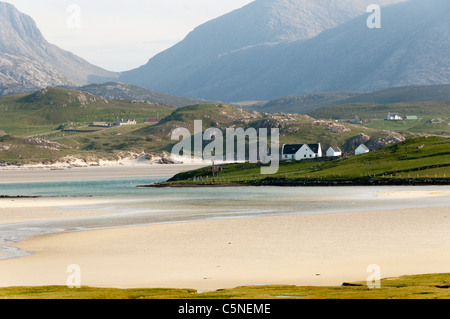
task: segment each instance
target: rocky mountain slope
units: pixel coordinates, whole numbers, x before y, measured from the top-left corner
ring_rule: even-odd
[[[308,24],[322,23],[321,33],[292,41],[280,41],[280,37],[274,36],[269,44],[256,41],[238,42],[233,49],[219,31],[232,35],[241,41],[247,37],[244,30],[242,34],[232,31],[240,25],[245,29],[244,21],[249,21],[257,11],[256,4],[263,5],[262,1],[211,22],[198,28],[182,42],[151,60],[146,66],[124,74],[123,79],[166,92],[179,95],[226,101],[259,100],[270,100],[284,96],[333,91],[360,91],[367,92],[408,85],[423,85],[449,83],[450,79],[450,63],[448,53],[450,49],[450,22],[447,16],[450,6],[450,2],[443,0],[411,0],[382,8],[382,29],[368,29],[367,24],[368,15],[362,1],[290,1],[290,13],[281,20],[292,20],[288,16],[298,14],[294,7],[307,12],[309,19],[303,20]],[[348,14],[348,18],[340,24],[334,15],[347,11],[350,6],[360,14]],[[273,11],[266,10],[266,24],[274,15]],[[283,2],[274,1],[273,5],[280,9]],[[320,18],[322,12],[330,12],[326,19]],[[242,12],[246,12],[246,18],[238,20]],[[228,24],[217,26],[220,21],[228,21]],[[342,10],[333,9],[333,4]],[[228,27],[232,20],[235,26]],[[324,21],[333,21],[332,26]]]
[[[8,3],[0,2],[0,94],[28,92],[42,87],[65,85],[82,85],[105,78],[113,78],[117,76],[115,72],[110,72],[95,66],[69,52],[63,50],[49,43],[43,36],[32,18],[20,12],[12,5]]]
[[[326,30],[334,28],[366,12],[367,6],[374,1],[365,0],[257,0],[242,8],[201,25],[192,32],[181,42],[151,59],[146,65],[122,74],[121,81],[172,94],[217,100],[236,101],[248,96],[244,90],[240,90],[242,71],[241,67],[246,66],[246,73],[250,79],[258,75],[267,64],[265,60],[258,58],[261,53],[270,52],[281,43],[302,42],[313,38]],[[384,0],[376,2],[385,5],[401,2],[405,0]],[[246,59],[240,59],[242,54],[246,55]],[[224,64],[227,60],[232,62]]]

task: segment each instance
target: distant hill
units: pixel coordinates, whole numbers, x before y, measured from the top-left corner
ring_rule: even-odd
[[[312,112],[308,113],[308,115],[318,118],[333,119],[351,119],[356,115],[361,118],[366,120],[377,119],[385,119],[388,113],[398,113],[403,116],[412,115],[423,117],[433,116],[437,117],[441,116],[450,117],[450,100],[448,101],[424,102],[388,103],[390,104],[362,103],[356,103],[339,105],[324,107]]]
[[[271,113],[278,113],[282,112],[287,113],[307,114],[312,111],[319,109],[326,106],[340,104],[340,101],[359,96],[363,93],[353,92],[326,92],[322,93],[315,93],[304,95],[286,97],[274,100],[255,108],[261,111]]]
[[[368,93],[352,92],[337,92],[315,93],[305,95],[285,97],[271,101],[265,104],[249,108],[269,113],[277,113],[279,112],[305,114],[316,114],[312,112],[327,107],[328,112],[327,117],[333,112],[331,106],[361,103],[390,104],[405,102],[416,102],[439,101],[450,101],[450,84],[444,84],[442,85],[412,86],[400,87]]]
[[[327,30],[335,28],[366,12],[368,5],[374,2],[370,0],[329,0],[325,1],[307,0],[257,0],[241,8],[197,27],[180,43],[154,57],[145,66],[123,73],[120,78],[121,81],[180,96],[184,96],[229,102],[248,100],[269,100],[286,95],[301,94],[301,90],[293,90],[290,86],[297,85],[300,79],[291,80],[278,75],[274,77],[270,74],[273,69],[280,68],[281,73],[287,72],[288,77],[298,69],[296,63],[289,62],[290,66],[283,62],[287,55],[291,59],[302,60],[316,52],[300,53],[293,43],[305,43]],[[405,0],[378,0],[379,5],[387,5],[404,1]],[[286,86],[286,90],[282,90],[278,87]],[[308,74],[302,78],[306,81]]]
[[[441,84],[443,85],[410,86],[393,88],[355,96],[339,101],[339,104],[360,103],[366,103],[389,104],[403,102],[415,102],[438,101],[450,101],[450,84]]]
[[[116,82],[106,82],[108,83],[92,84],[80,87],[74,87],[71,89],[75,89],[93,94],[111,100],[131,100],[155,103],[180,107],[197,104],[208,103],[208,101],[179,97],[146,89],[144,88],[124,83]]]
[[[157,105],[149,103],[139,103],[128,101],[109,100],[85,92],[58,88],[46,88],[31,94],[0,97],[0,129],[11,135],[23,136],[53,131],[60,126],[64,128],[74,128],[88,125],[93,122],[107,122],[114,123],[117,118],[135,118],[138,122],[143,123],[145,119],[152,117],[162,118],[172,113],[175,106]]]
[[[280,128],[280,144],[322,143],[323,147],[338,146],[347,151],[351,151],[363,142],[375,149],[404,141],[404,135],[383,129],[374,129],[361,126],[316,119],[305,115],[295,115],[283,114],[269,115],[253,111],[243,110],[224,104],[211,104],[193,105],[175,109],[159,107],[159,112],[166,112],[164,117],[158,124],[143,124],[143,119],[154,114],[156,106],[105,100],[83,92],[58,89],[50,89],[31,95],[0,98],[0,128],[11,137],[0,139],[0,161],[21,163],[46,160],[55,161],[69,155],[92,159],[118,156],[125,153],[157,155],[170,153],[176,142],[171,140],[171,134],[175,128],[186,128],[193,132],[194,120],[203,120],[203,129],[212,127],[224,130],[231,127],[248,129],[249,128]],[[122,127],[100,128],[83,128],[89,123],[95,121],[111,121],[118,117],[136,117],[141,124]],[[77,131],[73,134],[69,132],[71,128]],[[65,132],[58,132],[62,127]],[[20,136],[12,138],[11,135]]]
[[[106,78],[116,78],[117,74],[93,65],[75,55],[47,42],[43,36],[32,18],[20,12],[12,5],[8,3],[0,2],[0,87],[0,94],[25,93],[37,88],[43,88],[49,86],[72,85],[82,85]]]

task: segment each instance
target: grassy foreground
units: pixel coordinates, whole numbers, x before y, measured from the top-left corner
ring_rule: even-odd
[[[397,278],[389,278],[382,280],[380,289],[369,289],[365,282],[345,284],[340,287],[308,287],[286,286],[262,286],[240,287],[232,289],[220,290],[201,294],[191,289],[116,289],[83,287],[79,289],[71,289],[61,286],[37,287],[16,287],[0,289],[0,299],[389,299],[450,299],[450,274],[431,274],[427,275],[406,276]]]

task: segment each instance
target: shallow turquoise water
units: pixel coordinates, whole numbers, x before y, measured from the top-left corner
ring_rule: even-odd
[[[8,224],[3,224],[0,218],[0,250],[6,252],[3,259],[21,257],[28,253],[15,249],[12,245],[24,239],[39,235],[118,227],[221,219],[308,214],[323,214],[359,211],[367,211],[430,207],[441,207],[450,206],[450,195],[425,198],[394,199],[379,197],[381,193],[396,191],[450,191],[450,186],[390,187],[240,187],[218,188],[137,188],[138,185],[146,185],[166,180],[164,178],[156,177],[141,179],[106,179],[95,181],[12,184],[0,184],[0,195],[58,197],[82,197],[102,198],[102,203],[85,204],[76,206],[65,207],[62,209],[100,211],[100,216],[78,217],[64,220],[54,219]],[[0,200],[0,207],[8,199]],[[46,200],[39,198],[35,201]]]
[[[13,196],[31,196],[54,197],[94,197],[117,196],[130,196],[142,194],[142,189],[135,187],[138,185],[149,185],[158,182],[166,181],[166,178],[161,178],[129,179],[120,180],[110,179],[95,181],[56,182],[41,183],[0,184],[0,195]]]

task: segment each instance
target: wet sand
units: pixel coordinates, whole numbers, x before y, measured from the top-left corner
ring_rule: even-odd
[[[20,286],[65,285],[69,275],[66,271],[70,264],[80,265],[82,285],[101,287],[134,288],[193,288],[205,291],[247,285],[270,284],[307,285],[340,285],[344,282],[364,281],[368,278],[367,267],[374,263],[381,267],[382,277],[394,277],[402,275],[450,272],[450,207],[426,208],[363,212],[250,218],[150,225],[47,235],[31,238],[14,246],[35,253],[26,257],[0,261],[0,286]],[[32,208],[44,215],[47,207]]]

